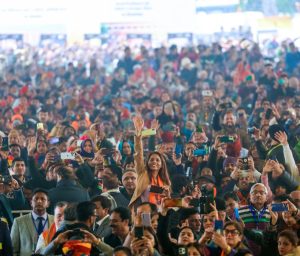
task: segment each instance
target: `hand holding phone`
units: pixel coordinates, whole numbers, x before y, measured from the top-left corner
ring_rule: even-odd
[[[155,193],[158,194],[163,194],[164,190],[165,189],[159,186],[151,185],[149,192]]]
[[[43,123],[37,123],[37,130],[44,130],[44,126]]]
[[[61,159],[64,160],[75,160],[75,154],[74,154],[70,152],[62,152],[60,155]]]
[[[143,235],[144,231],[144,230],[142,226],[135,226],[134,229],[134,236],[139,239],[140,239],[142,238],[144,234]]]
[[[221,233],[223,229],[223,221],[221,220],[215,220],[214,225],[214,230],[219,233]]]
[[[146,137],[154,135],[156,135],[156,129],[146,129],[145,131],[144,129],[141,133],[142,137]]]
[[[164,203],[165,207],[169,208],[174,207],[180,207],[184,206],[182,204],[182,199],[180,198],[168,198],[164,200]]]
[[[275,203],[271,205],[272,211],[275,212],[283,212],[288,211],[288,207],[287,204],[281,203]]]
[[[149,213],[142,213],[141,215],[142,221],[142,225],[145,227],[151,227],[151,214]]]

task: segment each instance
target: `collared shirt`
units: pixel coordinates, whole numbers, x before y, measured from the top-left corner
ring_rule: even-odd
[[[38,224],[39,226],[39,221],[38,217],[42,217],[43,218],[42,222],[44,229],[42,230],[47,230],[49,226],[48,215],[46,212],[41,216],[38,215],[32,211],[31,213],[32,215],[33,221],[34,219],[34,224],[37,230]]]
[[[100,226],[101,226],[101,225],[104,221],[105,220],[110,217],[109,216],[108,214],[96,223]]]

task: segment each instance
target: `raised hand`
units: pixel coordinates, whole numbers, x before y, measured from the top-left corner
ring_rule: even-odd
[[[157,119],[153,119],[151,122],[151,129],[155,129],[157,131],[159,129],[160,125]]]
[[[177,159],[177,157],[175,153],[173,151],[172,158],[172,159],[176,166],[177,166],[181,165],[182,161],[181,162],[182,158],[182,154],[181,153]]]
[[[268,209],[270,213],[271,219],[271,223],[274,227],[275,226],[278,220],[278,214],[277,212],[273,212],[272,209],[271,204],[270,206],[269,204]]]
[[[28,151],[28,156],[33,156],[34,153],[36,149],[36,139],[35,137],[31,137],[30,139],[29,137],[27,149]]]
[[[133,121],[136,133],[136,134],[140,135],[142,130],[144,126],[144,121],[142,117],[140,116],[135,116],[132,118],[132,122]]]
[[[288,145],[288,141],[287,134],[285,132],[281,131],[277,132],[276,132],[274,136],[280,143],[284,145]]]

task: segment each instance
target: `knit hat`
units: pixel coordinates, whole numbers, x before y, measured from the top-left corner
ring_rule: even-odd
[[[233,164],[235,167],[237,163],[237,158],[236,157],[232,157],[228,156],[223,162],[223,168],[224,168],[229,164]]]

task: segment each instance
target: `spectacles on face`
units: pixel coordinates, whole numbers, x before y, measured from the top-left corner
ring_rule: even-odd
[[[258,195],[256,194],[262,195],[266,195],[266,191],[252,191],[251,194]]]
[[[230,233],[232,236],[236,236],[240,234],[239,231],[235,230],[236,229],[232,230],[226,229],[224,231],[225,236],[229,235]]]

